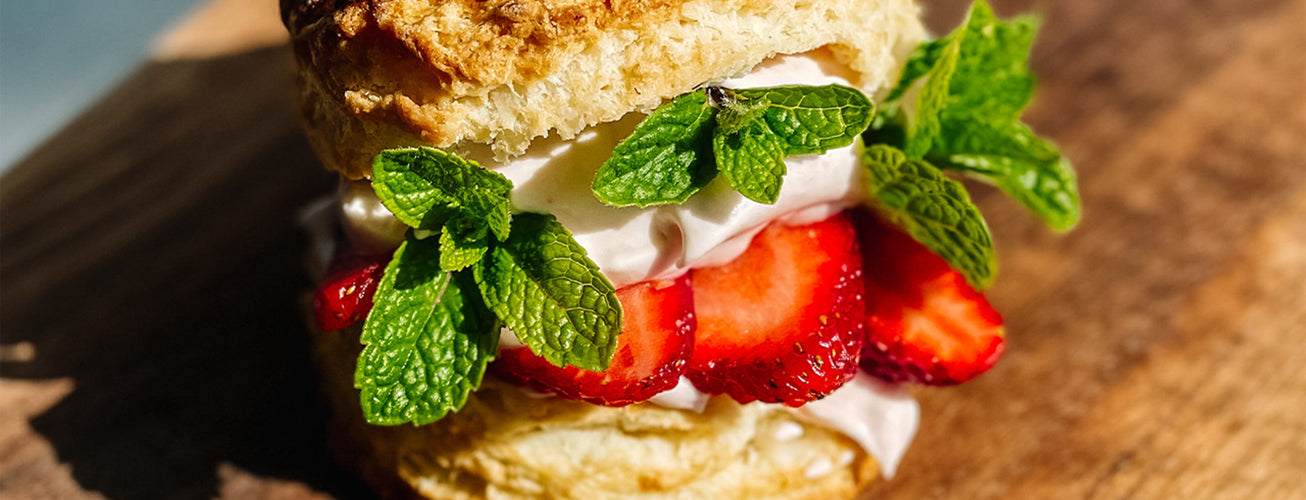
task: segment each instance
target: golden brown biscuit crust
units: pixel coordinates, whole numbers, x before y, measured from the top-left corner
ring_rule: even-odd
[[[924,37],[912,0],[438,0],[382,0],[360,1],[283,0],[283,17],[292,34],[301,68],[301,101],[310,139],[326,164],[352,178],[366,177],[374,154],[383,148],[421,144],[445,148],[468,142],[491,145],[499,160],[523,152],[533,139],[553,132],[567,138],[594,124],[616,120],[630,112],[648,110],[705,82],[739,75],[776,53],[799,53],[826,46],[861,77],[854,84],[871,93],[884,88],[905,52]]]

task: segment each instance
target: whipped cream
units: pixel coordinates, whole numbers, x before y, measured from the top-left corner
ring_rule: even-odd
[[[793,409],[798,418],[840,432],[858,443],[867,453],[876,458],[885,477],[892,478],[917,429],[920,411],[919,404],[901,387],[886,383],[859,371],[855,378],[824,398]]]
[[[803,224],[819,221],[863,200],[865,183],[855,145],[815,155],[792,156],[785,160],[788,172],[775,205],[760,204],[744,198],[719,177],[681,205],[644,208],[607,206],[595,198],[590,188],[594,174],[620,141],[630,135],[644,116],[634,113],[621,120],[591,127],[568,141],[555,135],[536,141],[527,152],[504,163],[495,162],[487,147],[471,146],[453,152],[503,174],[515,185],[510,199],[516,211],[550,213],[566,226],[607,278],[618,287],[652,279],[670,279],[692,268],[725,264],[743,253],[754,235],[770,223]],[[795,408],[784,407],[808,422],[845,434],[879,462],[885,477],[892,476],[917,428],[920,407],[904,390],[859,372],[856,378],[823,399]],[[849,84],[851,74],[822,51],[799,55],[778,55],[746,75],[718,83],[730,89],[796,84],[803,85]],[[394,248],[402,239],[404,226],[388,214],[365,181],[345,184],[340,191],[346,232],[354,243],[365,248]],[[653,404],[701,412],[709,397],[682,377],[678,386],[650,399]],[[500,348],[522,346],[511,330],[505,329],[500,334]],[[813,464],[808,476],[825,475],[835,463]],[[791,439],[802,427],[782,429]]]
[[[644,116],[634,113],[621,120],[588,128],[576,137],[566,141],[555,135],[536,141],[526,153],[502,164],[495,162],[487,147],[470,146],[456,152],[506,176],[515,185],[510,199],[516,211],[551,213],[570,231],[603,273],[617,287],[653,279],[673,278],[691,268],[725,264],[741,254],[756,233],[773,220],[797,225],[821,220],[864,199],[864,183],[855,145],[829,151],[823,154],[794,156],[786,159],[788,174],[775,204],[759,204],[741,196],[722,177],[712,181],[684,204],[645,208],[608,206],[597,200],[590,189],[594,173],[610,156],[617,143],[629,136]],[[832,62],[823,51],[807,55],[777,56],[744,76],[719,83],[725,87],[742,88],[797,84],[810,85],[849,84],[849,75]],[[366,182],[346,183],[340,191],[347,232],[355,243],[368,247],[396,247],[405,228],[382,206]]]
[[[650,398],[649,402],[664,407],[688,410],[702,414],[711,396],[698,390],[687,377],[681,375],[676,386]]]
[[[767,224],[793,214],[803,214],[803,220],[786,220],[792,224],[820,220],[864,198],[864,185],[855,145],[820,154],[796,156],[785,160],[789,174],[774,205],[756,203],[735,192],[722,177],[715,180],[683,204],[648,208],[607,206],[595,198],[590,188],[594,174],[621,140],[628,137],[644,116],[634,114],[617,122],[592,127],[569,141],[552,136],[532,146],[528,152],[497,168],[492,162],[484,162],[513,181],[512,203],[518,210],[549,212],[568,228],[607,278],[617,287],[652,279],[675,277],[690,268],[725,264],[742,253],[755,234]],[[777,56],[745,76],[720,82],[725,87],[742,88],[797,84],[810,85],[849,84],[849,76],[820,51],[820,55]]]

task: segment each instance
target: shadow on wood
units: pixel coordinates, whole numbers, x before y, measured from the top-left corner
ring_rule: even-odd
[[[283,46],[219,59],[149,63],[4,177],[0,193],[4,222],[0,232],[4,343],[30,342],[35,348],[35,361],[4,364],[4,377],[34,379],[73,378],[74,392],[30,425],[50,442],[82,487],[115,498],[198,498],[215,496],[218,464],[225,461],[259,475],[300,480],[344,499],[369,495],[358,482],[334,466],[324,443],[326,411],[319,401],[305,330],[297,313],[299,295],[310,285],[301,265],[305,238],[294,221],[297,208],[333,188],[334,177],[321,170],[301,135],[289,104],[292,87],[290,52]]]

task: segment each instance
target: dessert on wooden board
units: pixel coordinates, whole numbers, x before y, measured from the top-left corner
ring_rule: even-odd
[[[362,2],[282,1],[300,65],[300,104],[310,141],[327,167],[342,174],[339,197],[320,211],[339,220],[319,249],[326,271],[313,298],[318,356],[342,432],[342,454],[384,493],[447,498],[848,498],[877,476],[892,475],[916,428],[919,411],[902,384],[950,385],[968,381],[995,364],[1004,347],[1003,321],[980,293],[996,276],[992,244],[985,222],[952,172],[993,183],[1059,231],[1073,227],[1080,209],[1073,171],[1057,151],[1018,120],[1033,91],[1025,60],[1037,24],[1030,18],[1001,21],[980,1],[956,32],[928,40],[910,0],[791,2],[708,0],[651,2],[414,0]]]

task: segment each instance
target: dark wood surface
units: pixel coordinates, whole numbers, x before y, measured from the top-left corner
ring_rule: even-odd
[[[1306,0],[1029,1],[994,1],[1000,13],[1041,10],[1046,21],[1032,59],[1041,87],[1026,118],[1077,162],[1085,205],[1085,221],[1069,235],[1053,235],[1011,201],[981,186],[975,191],[998,241],[1002,270],[990,297],[1008,318],[1010,341],[1007,357],[991,374],[958,388],[917,390],[924,411],[921,432],[894,479],[874,485],[870,498],[1306,498],[1306,28]],[[148,63],[0,180],[0,498],[357,498],[369,495],[355,479],[333,466],[323,443],[326,413],[318,399],[296,300],[309,281],[300,269],[304,238],[294,221],[297,208],[332,188],[333,180],[316,166],[289,108],[291,77],[288,49],[276,47]],[[926,1],[931,25],[944,31],[957,22],[968,1]]]

